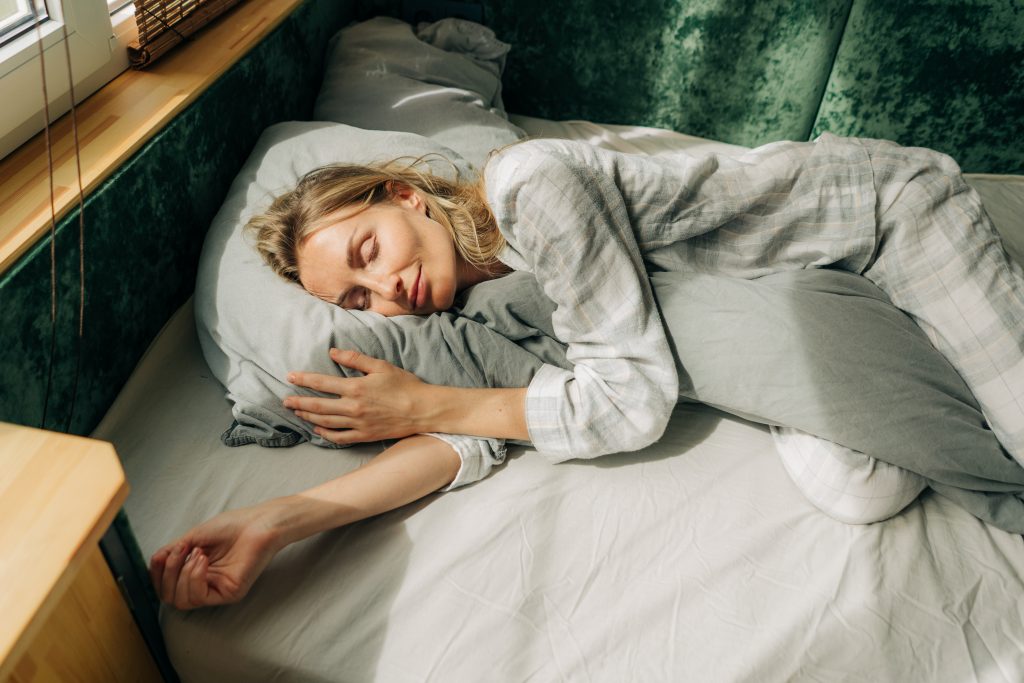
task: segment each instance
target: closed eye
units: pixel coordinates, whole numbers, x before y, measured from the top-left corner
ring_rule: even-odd
[[[358,304],[357,309],[364,311],[368,309],[370,305],[370,294],[368,290],[364,288],[360,288],[359,295]]]
[[[351,289],[340,298],[337,305],[348,310],[367,310],[370,305],[370,293],[366,288],[360,287],[356,287]]]
[[[363,263],[365,265],[370,263],[377,258],[379,251],[379,244],[375,236],[371,236],[364,240],[360,248],[360,256]]]

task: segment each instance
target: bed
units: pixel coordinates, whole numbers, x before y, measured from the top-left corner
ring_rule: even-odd
[[[184,613],[163,607],[160,621],[173,665],[183,681],[642,680],[710,680],[1017,681],[1024,676],[1024,539],[981,522],[943,497],[927,492],[900,515],[880,524],[848,526],[820,514],[795,488],[777,457],[768,428],[699,404],[680,404],[663,439],[641,452],[551,466],[529,448],[514,448],[505,464],[484,481],[291,546],[277,557],[241,604]],[[133,489],[125,507],[144,555],[217,512],[307,488],[357,467],[383,448],[379,443],[338,451],[302,444],[288,449],[226,448],[217,437],[231,420],[231,408],[199,349],[191,302],[172,316],[93,435],[115,443]],[[512,116],[511,121],[533,136],[579,139],[620,151],[651,154],[718,147],[722,144],[658,129]],[[1009,250],[1019,254],[1024,177],[972,176],[998,226],[1006,226]]]
[[[277,558],[242,604],[187,613],[163,609],[161,623],[172,660],[182,680],[866,680],[1019,680],[1024,673],[1024,544],[1020,537],[989,527],[941,497],[927,494],[898,517],[881,524],[848,527],[814,510],[793,486],[777,458],[767,428],[697,405],[681,405],[661,442],[639,453],[553,466],[521,448],[500,471],[484,482],[289,547]],[[350,470],[380,450],[376,445],[335,452],[305,444],[285,451],[249,446],[240,451],[222,446],[216,437],[231,413],[220,384],[211,378],[197,346],[190,308],[186,306],[169,322],[94,435],[115,442],[133,489],[125,508],[145,554],[216,512],[299,490]]]

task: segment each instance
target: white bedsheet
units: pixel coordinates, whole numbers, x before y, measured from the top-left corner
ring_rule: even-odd
[[[767,429],[701,406],[681,405],[661,442],[641,452],[554,466],[522,448],[488,480],[292,546],[276,558],[243,603],[185,613],[164,609],[161,617],[171,657],[183,681],[779,681],[1024,681],[1024,540],[986,525],[931,493],[888,522],[855,528],[818,513],[793,487],[775,453]],[[146,555],[215,512],[303,489],[353,468],[382,448],[376,444],[337,452],[304,445],[289,449],[225,448],[217,438],[231,420],[221,386],[209,376],[196,342],[189,305],[169,322],[94,435],[115,442],[133,487],[125,508]],[[594,139],[617,150],[649,152],[694,144],[694,138],[642,128],[512,118],[533,134]],[[987,205],[998,225],[1000,211],[1024,235],[1024,178],[979,177],[999,206]]]

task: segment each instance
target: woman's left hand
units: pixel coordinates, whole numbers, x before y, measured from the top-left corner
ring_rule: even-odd
[[[429,430],[423,423],[422,407],[430,404],[425,399],[430,386],[411,373],[382,360],[373,358],[355,351],[331,349],[330,356],[335,363],[364,373],[363,377],[348,378],[314,373],[292,372],[288,377],[288,382],[324,393],[336,395],[337,399],[305,396],[289,396],[284,401],[285,407],[292,409],[299,418],[316,425],[313,431],[328,441],[339,444],[345,444],[401,438]]]

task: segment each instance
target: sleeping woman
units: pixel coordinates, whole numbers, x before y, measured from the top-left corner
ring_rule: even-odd
[[[401,439],[361,468],[304,492],[218,515],[155,552],[150,572],[160,599],[182,610],[238,601],[279,549],[302,538],[404,505],[430,493],[478,481],[504,457],[504,440],[527,442],[552,462],[644,448],[661,437],[677,399],[680,380],[647,274],[657,271],[708,272],[749,279],[784,270],[830,267],[861,274],[884,290],[896,306],[907,312],[966,381],[997,438],[1017,463],[1024,463],[1024,272],[1005,253],[989,218],[952,159],[931,150],[826,135],[811,143],[773,143],[736,159],[719,156],[642,157],[610,152],[583,143],[548,140],[522,142],[493,154],[478,183],[460,185],[396,162],[378,167],[334,166],[314,171],[250,223],[263,257],[275,271],[331,304],[388,315],[424,315],[450,308],[461,290],[515,270],[531,271],[555,305],[552,328],[566,346],[571,371],[544,364],[527,387],[503,389],[457,388],[425,384],[410,372],[352,351],[330,350],[334,361],[364,374],[350,378],[295,372],[288,380],[332,397],[291,396],[284,403],[321,436],[338,444]]]

